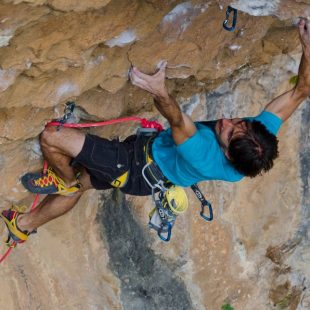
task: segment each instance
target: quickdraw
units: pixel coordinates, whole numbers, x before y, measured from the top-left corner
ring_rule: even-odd
[[[196,196],[200,201],[201,203],[201,207],[200,216],[206,221],[212,221],[213,219],[213,211],[211,203],[207,200],[205,198],[198,186],[199,185],[195,184],[191,186],[191,188],[194,192]],[[209,216],[205,215],[205,207],[207,207],[208,208]]]
[[[238,13],[237,9],[233,8],[230,6],[228,6],[226,12],[226,18],[223,23],[223,28],[228,31],[234,31],[237,23],[237,19]],[[231,12],[233,12],[233,17],[231,26],[228,26],[228,24],[230,17]]]

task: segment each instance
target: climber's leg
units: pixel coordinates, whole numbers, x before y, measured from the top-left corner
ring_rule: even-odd
[[[22,183],[30,192],[42,194],[58,194],[67,195],[78,191],[79,186],[76,174],[74,170],[70,165],[71,160],[79,154],[82,149],[85,139],[85,134],[76,129],[62,128],[58,131],[56,127],[47,127],[43,132],[40,137],[41,148],[45,159],[48,160],[49,168],[46,174],[40,173],[28,173],[22,177]]]
[[[81,187],[78,192],[77,192],[71,196],[49,195],[39,204],[39,206],[32,211],[28,213],[22,214],[11,210],[7,210],[2,212],[1,216],[5,221],[10,234],[16,242],[21,242],[17,239],[23,240],[23,238],[27,239],[28,235],[37,228],[50,221],[64,214],[73,208],[78,201],[82,195],[84,191],[93,188],[90,182],[90,178],[88,173],[84,169],[80,177],[80,181]]]

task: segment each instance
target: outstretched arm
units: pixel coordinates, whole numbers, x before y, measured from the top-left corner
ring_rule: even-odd
[[[299,23],[299,33],[303,51],[303,55],[302,56],[298,74],[298,81],[295,87],[291,90],[281,95],[273,100],[266,106],[265,110],[269,111],[275,114],[280,117],[284,121],[286,121],[298,107],[310,94],[310,20],[301,19]]]
[[[196,131],[196,127],[191,118],[182,112],[178,104],[174,98],[168,94],[167,89],[165,85],[165,74],[166,66],[167,62],[162,62],[160,66],[158,71],[153,75],[149,75],[145,74],[140,71],[135,67],[132,68],[130,72],[130,79],[133,85],[137,86],[147,91],[153,95],[156,107],[161,114],[167,119],[170,125],[172,132],[172,136],[176,144],[181,144],[190,137],[193,136]]]

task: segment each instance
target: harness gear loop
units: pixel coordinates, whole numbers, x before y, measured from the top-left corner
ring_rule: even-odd
[[[231,32],[234,31],[236,26],[238,13],[237,9],[233,8],[230,6],[228,6],[226,12],[226,18],[223,23],[223,28],[226,30]],[[227,25],[229,21],[231,12],[233,12],[233,17],[231,26],[229,26]]]
[[[163,192],[167,191],[169,189],[164,185],[164,181],[160,179],[155,181],[157,182],[153,184],[152,184],[149,179],[146,175],[146,169],[150,168],[153,163],[154,162],[150,162],[146,164],[145,165],[142,169],[142,175],[149,186],[151,187],[153,193],[157,189]]]

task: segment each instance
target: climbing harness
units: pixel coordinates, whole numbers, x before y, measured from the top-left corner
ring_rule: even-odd
[[[152,143],[157,134],[154,130],[153,133],[142,128],[143,129],[139,129],[139,134],[150,136],[150,137],[145,147],[145,161],[146,163],[142,170],[142,174],[147,184],[152,188],[152,198],[155,206],[149,214],[149,227],[156,230],[159,238],[166,242],[170,241],[173,227],[175,223],[177,215],[184,213],[188,207],[188,200],[184,189],[171,183],[163,174],[152,158],[151,149]],[[204,197],[197,184],[193,184],[191,188],[201,203],[201,209],[200,214],[203,219],[207,221],[212,221],[213,216],[212,206]],[[207,207],[209,212],[208,217],[205,213],[205,207]]]
[[[223,23],[223,28],[228,31],[234,31],[236,26],[238,13],[237,9],[233,8],[230,6],[228,6],[226,12],[226,18]],[[230,17],[232,11],[233,13],[232,23],[231,26],[228,26],[228,24]]]
[[[156,164],[152,159],[150,155],[150,144],[149,149],[146,153],[146,160],[147,164],[143,167],[142,173],[146,181],[152,188],[152,196],[156,207],[151,211],[150,216],[149,226],[157,231],[161,240],[165,241],[169,241],[171,237],[171,231],[176,219],[176,216],[185,212],[188,207],[188,202],[186,194],[183,188],[174,185],[165,178]],[[144,118],[136,117],[127,117],[106,121],[91,123],[70,123],[70,119],[72,118],[75,106],[75,102],[68,102],[65,108],[63,117],[57,120],[47,123],[45,127],[56,126],[59,131],[61,127],[72,128],[82,128],[97,127],[132,121],[136,121],[140,122],[141,128],[138,129],[138,134],[150,135],[150,141],[155,137],[155,133],[162,131],[163,127],[155,121],[150,121]],[[16,222],[17,217],[14,212],[11,220],[5,220],[5,224],[13,226],[14,232],[18,234],[17,238],[12,238],[12,234],[9,230],[7,241],[5,243],[9,248],[0,258],[0,264],[9,255],[11,251],[17,244],[25,242],[28,238],[18,232]],[[213,218],[212,205],[206,200],[196,184],[191,186],[201,203],[201,210],[200,215],[207,221],[211,221]],[[111,183],[115,187],[122,187],[128,176],[127,173],[119,177]],[[30,208],[30,213],[36,208],[41,194],[36,194],[35,198]],[[48,162],[44,160],[43,169],[43,175],[48,173]],[[204,215],[205,206],[208,206],[209,212],[209,216]],[[148,173],[153,177],[154,183],[145,175]],[[18,207],[13,206],[11,210]],[[36,231],[30,232],[35,234]],[[21,213],[19,209],[17,213]]]

